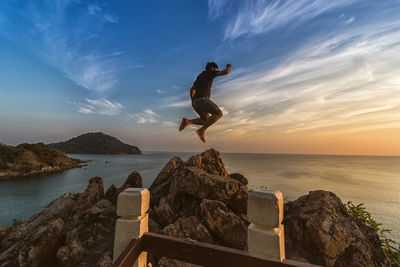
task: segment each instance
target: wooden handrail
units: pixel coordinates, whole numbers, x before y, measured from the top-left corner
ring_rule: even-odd
[[[132,240],[127,247],[118,258],[113,265],[115,267],[131,267],[134,263],[142,251],[146,251],[158,257],[166,257],[199,265],[210,267],[219,267],[223,266],[238,267],[248,266],[257,267],[288,267],[292,266],[301,267],[306,267],[317,266],[311,264],[288,260],[281,262],[270,261],[254,257],[250,255],[245,251],[206,243],[191,241],[169,236],[146,232],[141,238]]]
[[[143,237],[138,238],[140,239],[132,239],[128,245],[123,251],[121,254],[113,264],[113,266],[128,267],[132,267],[133,265],[136,261],[141,252],[145,250],[144,244]]]

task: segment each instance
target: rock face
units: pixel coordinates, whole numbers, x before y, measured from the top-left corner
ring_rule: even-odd
[[[0,236],[0,267],[13,266],[111,266],[116,217],[116,200],[119,192],[128,187],[135,187],[143,185],[139,173],[134,172],[119,189],[112,185],[104,195],[103,180],[99,177],[91,178],[85,192],[81,194],[65,194],[50,204],[43,210],[26,221],[17,226],[9,228],[6,232],[2,232]]]
[[[60,150],[66,153],[73,154],[142,154],[139,148],[135,146],[129,145],[122,142],[116,138],[106,134],[99,132],[95,133],[87,133],[71,139],[67,141],[63,142],[48,144],[49,147],[55,148]]]
[[[202,242],[207,242],[240,249],[246,249],[247,231],[246,211],[248,194],[245,185],[241,182],[229,176],[218,151],[210,149],[198,155],[193,156],[185,162],[176,157],[171,159],[156,178],[150,188],[151,199],[150,220],[150,231]],[[157,263],[161,266],[192,266],[184,263],[163,258]],[[247,179],[243,177],[242,181]]]
[[[203,242],[207,242],[240,249],[246,249],[247,229],[248,222],[244,219],[246,214],[248,193],[244,184],[235,179],[229,177],[218,151],[210,149],[198,155],[191,157],[185,162],[176,157],[171,159],[163,169],[150,187],[151,201],[150,219],[154,221],[150,224],[150,231],[155,226],[157,233],[161,228],[163,233],[179,237],[187,238]]]
[[[287,258],[303,258],[311,263],[327,266],[390,266],[390,262],[381,248],[381,244],[377,235],[373,229],[360,222],[348,213],[345,207],[339,198],[333,193],[320,190],[318,191],[312,191],[307,195],[285,205],[284,218],[286,246]]]
[[[228,175],[218,151],[211,149],[193,157],[185,162],[175,156],[169,161],[156,178],[150,188],[149,231],[201,242],[206,242],[239,249],[247,249],[247,231],[248,223],[246,219],[248,194],[246,189],[247,179],[239,174]],[[0,233],[0,267],[11,266],[111,266],[116,216],[116,206],[118,194],[127,187],[142,187],[142,180],[138,172],[134,170],[119,189],[112,184],[104,194],[103,182],[100,177],[91,178],[85,192],[81,194],[64,194],[42,211],[21,224]],[[389,260],[383,252],[377,235],[373,230],[348,214],[340,199],[334,193],[323,191],[313,191],[297,200],[285,204],[284,219],[287,258],[325,266],[390,266]],[[166,258],[151,257],[152,266],[176,266],[189,267],[194,265]]]

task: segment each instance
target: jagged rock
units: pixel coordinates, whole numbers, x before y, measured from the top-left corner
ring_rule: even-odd
[[[101,177],[94,177],[89,180],[89,184],[86,190],[81,196],[77,196],[78,200],[75,202],[73,207],[71,208],[75,211],[72,215],[72,220],[76,223],[78,219],[81,212],[93,206],[98,201],[104,197],[104,193],[103,180]]]
[[[96,266],[101,267],[108,267],[112,266],[112,255],[111,251],[106,255],[105,255],[98,261]]]
[[[129,187],[143,188],[142,178],[138,171],[136,170],[129,175],[124,185],[129,185]]]
[[[171,224],[175,221],[175,216],[174,212],[167,201],[166,198],[163,197],[159,202],[158,206],[154,208],[154,210],[153,214],[160,225],[165,226]]]
[[[158,175],[152,184],[149,189],[151,193],[150,204],[151,208],[159,204],[158,203],[162,196],[164,196],[168,194],[169,185],[172,180],[173,174],[176,169],[183,165],[183,161],[179,158],[177,157],[173,157],[165,166]]]
[[[234,174],[230,174],[229,177],[236,180],[244,185],[247,185],[248,183],[248,181],[242,174],[238,173],[232,173]]]
[[[112,266],[112,254],[116,217],[116,205],[112,201],[116,201],[115,192],[121,190],[112,185],[104,196],[103,180],[99,177],[90,178],[87,190],[83,194],[71,193],[65,194],[50,204],[44,210],[33,216],[28,220],[17,226],[9,228],[2,236],[0,243],[0,266],[104,266]],[[123,187],[130,186],[132,180],[128,180]]]
[[[207,173],[202,169],[195,167],[189,167],[183,166],[174,172],[174,176],[169,189],[169,194],[167,198],[170,203],[174,203],[178,194],[187,194],[195,197],[199,199],[211,199],[226,202],[229,208],[240,213],[246,213],[247,206],[247,202],[239,201],[234,201],[237,196],[243,197],[248,195],[244,186],[237,181],[231,178]],[[247,201],[247,198],[243,200]]]
[[[181,238],[229,246],[242,249],[246,247],[247,222],[245,218],[248,194],[243,182],[229,177],[218,151],[210,149],[198,155],[193,156],[185,162],[176,157],[170,160],[157,177],[150,188],[151,199],[150,208],[150,232],[154,227],[155,231],[159,230],[158,226],[165,226],[162,233]],[[158,262],[158,266],[196,266],[187,263],[162,257]],[[211,210],[212,203],[219,203],[217,213],[215,218]],[[203,209],[201,207],[201,203],[205,203]],[[223,223],[229,224],[233,225],[223,225]]]
[[[161,234],[162,233],[162,229],[160,225],[153,219],[152,219],[153,217],[150,212],[149,225],[149,231],[155,233]]]
[[[143,187],[142,178],[138,171],[136,170],[129,175],[127,179],[124,183],[117,191],[117,193],[116,198],[117,198],[119,193],[128,188],[133,187],[137,188],[141,188]]]
[[[327,266],[390,266],[390,263],[383,251],[378,237],[374,230],[362,223],[357,219],[350,215],[341,201],[334,193],[318,190],[320,191],[312,191],[307,195],[285,205],[285,216],[283,222],[285,226],[286,252],[288,257],[292,255],[299,256],[305,259],[311,263]]]
[[[31,237],[31,243],[29,247],[21,250],[19,256],[21,256],[21,251],[26,259],[29,266],[43,266],[43,263],[53,262],[52,261],[57,250],[57,247],[61,244],[62,240],[62,234],[61,230],[63,229],[64,223],[63,219],[58,219],[50,222],[46,225],[41,226]]]
[[[219,201],[205,199],[200,203],[202,218],[206,223],[207,226],[218,239],[222,241],[223,245],[226,246],[243,250],[247,248],[247,224],[245,224],[243,220],[227,208],[225,204]]]
[[[152,184],[150,188],[150,190],[166,182],[170,179],[173,172],[176,169],[180,166],[183,165],[183,161],[178,157],[173,157],[173,158],[169,160],[169,161],[164,167],[158,175]]]
[[[107,190],[105,193],[105,199],[107,199],[114,204],[118,203],[117,202],[118,192],[119,191],[113,183]]]
[[[80,243],[78,234],[76,229],[74,229],[68,233],[66,239],[66,245],[58,249],[56,254],[58,262],[59,262],[64,266],[74,266],[81,262],[84,255],[84,248],[83,248],[81,243]]]
[[[174,224],[169,225],[164,228],[162,232],[167,235],[185,239],[193,240],[202,242],[206,242],[211,243],[213,240],[209,232],[196,216],[192,216],[190,217],[178,219]]]
[[[210,174],[213,174],[227,177],[228,175],[227,171],[225,167],[219,152],[213,149],[208,149],[199,155],[195,155],[189,158],[187,162],[184,164],[187,166],[197,167],[204,170],[205,171]]]

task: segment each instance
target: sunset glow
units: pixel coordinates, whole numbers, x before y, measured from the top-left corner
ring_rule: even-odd
[[[400,155],[400,4],[396,1],[363,1],[359,0],[240,1],[217,0],[201,1],[170,1],[163,3],[156,1],[118,1],[111,6],[109,2],[89,2],[72,0],[54,1],[41,2],[1,1],[0,9],[0,142],[13,145],[24,142],[52,142],[66,140],[81,133],[101,131],[115,136],[144,150],[199,151],[211,146],[225,152],[346,154],[369,155]],[[200,143],[193,129],[180,133],[177,129],[182,117],[196,117],[189,99],[189,88],[206,63],[211,60],[217,62],[222,70],[227,62],[233,65],[231,74],[215,79],[211,98],[222,108],[224,115],[207,133],[207,144]]]

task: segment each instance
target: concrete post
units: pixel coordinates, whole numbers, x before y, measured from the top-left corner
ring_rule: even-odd
[[[149,217],[147,212],[149,208],[150,192],[145,188],[127,188],[118,195],[117,208],[117,216],[119,217],[116,222],[113,257],[113,261],[115,261],[133,238],[138,238],[148,231],[148,219]],[[147,252],[142,252],[134,266],[142,267],[146,266],[147,256]]]
[[[281,192],[277,191],[261,189],[257,189],[249,194],[247,213],[250,224],[248,228],[248,251],[250,255],[260,258],[268,260],[282,262],[285,258],[284,233],[284,227],[281,223],[283,219],[283,196]]]

